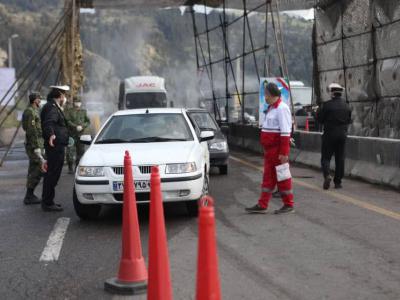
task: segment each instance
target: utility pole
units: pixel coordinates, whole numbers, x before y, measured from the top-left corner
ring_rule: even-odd
[[[12,34],[8,39],[8,67],[11,68],[12,68],[13,62],[12,64],[13,53],[12,40],[20,36],[17,34]]]
[[[76,14],[76,0],[70,0],[72,1],[71,6],[72,6],[71,25],[71,55],[70,53],[71,60],[70,67],[71,65],[70,79],[71,97],[70,101],[73,102],[73,96],[74,98],[76,92],[74,89],[74,81],[75,61],[75,34]]]

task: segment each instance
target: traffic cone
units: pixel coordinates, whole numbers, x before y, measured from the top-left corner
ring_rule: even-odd
[[[120,261],[118,276],[105,281],[104,286],[105,290],[111,293],[129,295],[140,294],[146,292],[147,284],[147,272],[144,259],[142,255],[142,251],[137,211],[135,192],[132,173],[132,162],[128,151],[126,150],[124,160],[124,183],[123,206],[122,250],[122,257]]]
[[[199,217],[199,239],[198,244],[197,277],[196,296],[196,300],[220,300],[221,296],[218,266],[215,226],[214,203],[213,198],[206,196],[200,200]]]
[[[309,121],[307,116],[305,126],[305,131],[309,131]]]
[[[172,300],[172,292],[167,241],[164,216],[159,169],[157,166],[153,166],[151,172],[151,180],[150,184],[151,188],[150,199],[149,242],[149,279],[147,297],[148,300]]]

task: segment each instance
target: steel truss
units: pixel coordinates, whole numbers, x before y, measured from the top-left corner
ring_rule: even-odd
[[[227,1],[223,0],[221,13],[219,15],[219,24],[209,27],[209,16],[206,10],[206,1],[204,0],[204,18],[202,31],[199,30],[199,19],[202,14],[196,14],[193,9],[191,11],[198,73],[202,73],[205,69],[210,85],[211,98],[203,99],[206,101],[212,101],[213,112],[216,119],[222,121],[220,110],[220,100],[225,100],[224,107],[226,116],[225,121],[232,122],[230,114],[229,103],[232,97],[236,97],[240,105],[240,116],[239,122],[246,123],[245,118],[245,110],[246,96],[253,95],[258,95],[259,90],[246,90],[246,63],[253,63],[256,77],[259,83],[261,77],[279,76],[289,78],[289,74],[286,62],[279,13],[279,1],[266,0],[257,6],[250,6],[251,1],[246,0],[242,0],[243,6],[243,13],[235,17],[229,16],[227,12]],[[261,11],[265,13],[265,24],[263,42],[261,46],[256,47],[252,29],[250,25],[249,16],[252,13]],[[241,53],[235,55],[230,51],[229,42],[230,38],[229,34],[229,29],[238,22],[242,22],[242,49]],[[279,65],[279,74],[271,74],[270,60],[271,61],[268,26],[269,22],[272,26],[273,36],[276,46]],[[222,43],[222,56],[216,59],[212,59],[212,48],[210,38],[210,33],[216,33],[221,35]],[[215,71],[219,68],[223,68],[225,86],[225,90],[222,94],[215,89]],[[234,65],[232,65],[239,60],[241,60],[241,74],[235,74]],[[256,55],[260,55],[261,52],[263,64],[258,64]],[[202,39],[206,38],[206,45],[202,44]],[[230,88],[229,81],[233,82],[233,88]],[[251,50],[245,51],[249,45]]]

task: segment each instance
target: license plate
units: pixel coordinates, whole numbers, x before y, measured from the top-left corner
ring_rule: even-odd
[[[137,191],[142,191],[140,192],[146,191],[150,191],[150,181],[148,180],[141,180],[137,181],[134,181],[135,189]],[[116,181],[114,181],[113,184],[113,191],[123,191],[124,182]]]

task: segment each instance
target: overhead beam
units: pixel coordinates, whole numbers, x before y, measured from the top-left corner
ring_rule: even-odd
[[[81,7],[88,8],[158,8],[188,6],[199,4],[200,5],[204,5],[204,0],[116,0],[112,1],[106,0],[79,0]],[[279,0],[280,10],[287,10],[310,9],[320,2],[323,3],[329,2],[332,0]],[[226,9],[243,9],[243,5],[242,0],[230,0],[225,3]],[[218,7],[223,8],[223,0],[206,0],[206,5],[212,7]],[[250,8],[257,5],[261,0],[248,0],[247,8]],[[271,0],[273,4],[277,0]]]

